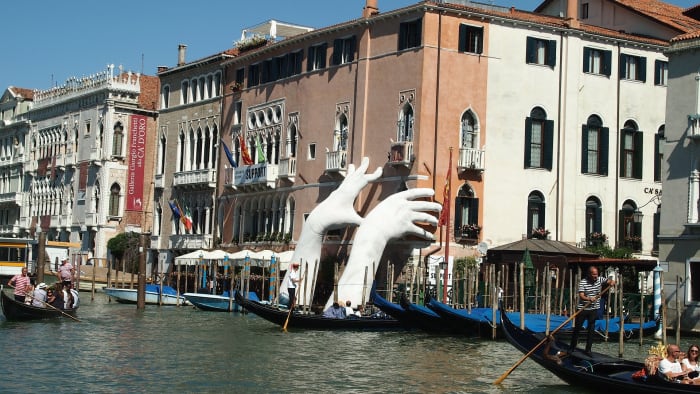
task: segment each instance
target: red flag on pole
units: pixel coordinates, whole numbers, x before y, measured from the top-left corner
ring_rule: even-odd
[[[451,172],[452,160],[451,151],[450,149],[449,165],[446,177],[443,194],[443,205],[438,225],[441,226],[447,225],[450,213],[450,200],[451,202],[450,191]]]
[[[252,160],[248,150],[245,143],[245,139],[242,134],[239,137],[241,153],[241,158],[243,162],[244,165],[250,165],[254,164],[253,160]]]

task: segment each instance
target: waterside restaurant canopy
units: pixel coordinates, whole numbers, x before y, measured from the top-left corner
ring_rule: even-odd
[[[657,264],[656,260],[640,259],[624,259],[602,258],[596,254],[562,241],[534,239],[525,239],[492,248],[487,251],[487,262],[496,263],[513,264],[517,262],[522,262],[525,251],[529,252],[532,263],[537,268],[542,268],[547,263],[562,269],[578,265],[583,268],[590,265],[603,266],[613,266],[632,265],[636,267],[638,271],[648,271],[653,269]]]
[[[231,264],[235,266],[243,266],[247,257],[252,266],[258,266],[263,267],[269,265],[273,255],[276,261],[280,266],[280,270],[286,270],[289,263],[293,255],[293,251],[289,251],[278,253],[268,250],[258,251],[242,250],[234,253],[230,253],[220,250],[205,251],[207,250],[196,250],[186,254],[175,258],[175,265],[194,265],[201,264],[201,261],[217,261],[218,265],[223,265],[226,260]]]

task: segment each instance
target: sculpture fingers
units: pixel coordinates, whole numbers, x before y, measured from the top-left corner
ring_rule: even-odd
[[[430,214],[422,212],[417,212],[413,214],[413,220],[411,220],[415,223],[423,223],[428,224],[432,226],[437,226],[438,224],[438,219],[434,216]]]
[[[409,189],[395,194],[396,198],[403,198],[407,200],[414,200],[420,198],[431,198],[435,193],[433,189],[429,188],[417,188],[413,189]]]
[[[410,201],[406,203],[410,209],[414,211],[438,212],[442,211],[442,205],[438,203],[434,202],[426,201]]]

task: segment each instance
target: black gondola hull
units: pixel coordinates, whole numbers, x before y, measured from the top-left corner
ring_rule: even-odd
[[[564,381],[571,385],[592,389],[601,388],[608,392],[623,393],[700,393],[700,387],[667,381],[657,376],[650,376],[642,379],[632,377],[644,368],[644,363],[611,357],[597,352],[588,357],[578,349],[572,352],[568,352],[567,345],[561,341],[543,342],[544,335],[521,329],[509,320],[507,314],[501,311],[501,318],[504,334],[508,342],[525,354],[532,352],[528,357]]]
[[[51,307],[43,308],[25,304],[17,301],[11,296],[2,291],[0,297],[0,302],[2,305],[3,314],[8,321],[24,321],[31,320],[52,319],[66,317],[65,313],[71,316],[75,316],[77,308],[60,311]]]
[[[245,299],[236,291],[236,300],[243,308],[256,315],[277,325],[284,326],[289,315],[289,320],[287,324],[287,328],[319,329],[328,330],[392,330],[402,328],[401,324],[396,320],[392,318],[374,318],[370,317],[338,319],[324,317],[320,315],[313,315],[296,313],[288,314],[288,311],[281,310],[273,306],[268,305],[255,301]]]

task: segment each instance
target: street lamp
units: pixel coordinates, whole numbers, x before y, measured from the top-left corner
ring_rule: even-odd
[[[654,195],[651,199],[644,204],[638,207],[633,213],[633,219],[634,223],[641,223],[643,219],[643,213],[641,212],[641,208],[643,208],[649,204],[653,202],[658,206],[662,205],[661,204],[661,196],[659,195]]]

